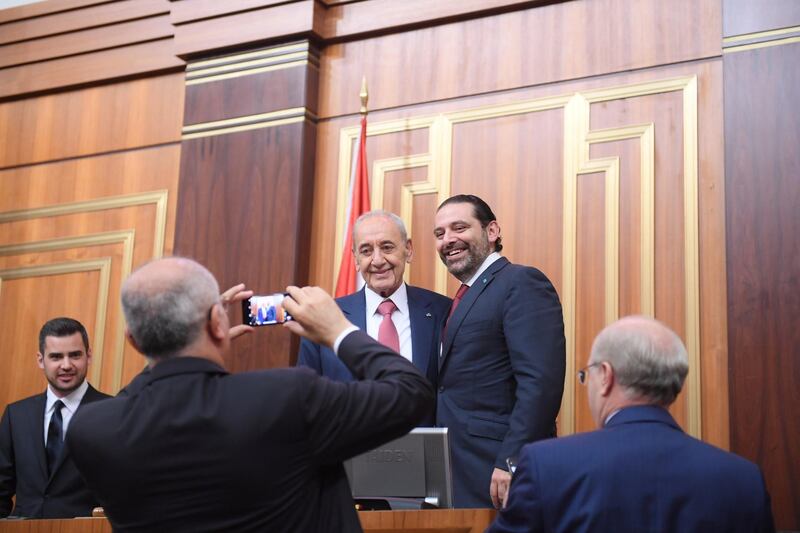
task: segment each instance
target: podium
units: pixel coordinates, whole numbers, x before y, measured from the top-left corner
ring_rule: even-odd
[[[360,511],[358,515],[365,533],[481,533],[492,521],[497,511],[491,509],[444,509],[442,510],[395,511]],[[111,525],[106,518],[78,518],[74,519],[42,520],[22,520],[0,521],[0,533],[112,533]]]

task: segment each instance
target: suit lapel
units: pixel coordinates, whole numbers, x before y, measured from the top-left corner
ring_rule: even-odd
[[[412,290],[412,287],[407,287],[408,301],[410,320],[412,344],[412,362],[422,373],[427,375],[427,371],[431,355],[430,348],[433,344],[431,340],[436,336],[435,327],[436,326],[433,314],[430,310],[431,306],[431,301],[421,301]]]
[[[497,273],[509,263],[506,258],[502,257],[491,264],[473,284],[465,294],[452,316],[447,327],[446,336],[442,342],[442,348],[441,355],[439,359],[439,370],[441,370],[452,347],[453,341],[464,320],[477,300],[483,292],[491,283]]]
[[[364,289],[363,289],[354,294],[338,299],[338,303],[340,308],[350,322],[360,329],[366,332],[366,301]]]
[[[47,479],[48,475],[47,470],[47,463],[46,452],[44,442],[44,419],[46,403],[46,394],[44,393],[35,397],[35,400],[31,408],[33,411],[32,415],[25,418],[35,425],[23,434],[31,435],[34,440],[31,444],[31,452],[35,455],[42,479]]]

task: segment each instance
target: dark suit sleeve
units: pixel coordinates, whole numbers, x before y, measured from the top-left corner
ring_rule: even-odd
[[[308,391],[304,391],[304,409],[309,436],[311,452],[321,464],[336,463],[369,450],[380,444],[403,435],[412,429],[433,406],[433,387],[415,367],[401,356],[372,339],[363,331],[354,331],[345,338],[339,348],[339,356],[360,381],[345,383],[324,379],[317,379],[309,383]]]
[[[312,369],[319,375],[323,374],[320,352],[321,346],[305,338],[304,337],[301,341],[298,354],[297,366],[304,366]]]
[[[509,430],[495,460],[495,467],[506,469],[506,458],[517,455],[524,444],[553,436],[555,420],[561,404],[566,365],[565,343],[562,308],[554,287],[541,272],[533,268],[524,268],[519,271],[510,286],[503,312],[503,329],[516,384],[516,400],[509,419]]]
[[[763,474],[759,468],[759,476],[761,485],[762,499],[761,509],[762,515],[760,519],[760,531],[764,533],[774,533],[776,530],[772,513],[771,503],[771,499],[767,489]]]
[[[491,525],[487,528],[486,533],[536,532],[543,531],[542,512],[542,505],[535,477],[535,461],[532,453],[527,453],[523,450],[520,456],[519,463],[513,476],[506,508],[500,511]]]
[[[0,421],[0,518],[8,516],[12,510],[12,499],[16,490],[16,482],[15,463],[11,427],[11,418],[7,407]]]

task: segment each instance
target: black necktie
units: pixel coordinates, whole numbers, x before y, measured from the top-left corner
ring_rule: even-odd
[[[61,411],[64,406],[62,400],[57,400],[54,405],[54,410],[49,424],[46,448],[48,467],[48,471],[51,475],[63,448],[63,420]]]

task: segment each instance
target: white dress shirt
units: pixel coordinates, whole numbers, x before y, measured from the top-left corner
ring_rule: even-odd
[[[61,410],[63,425],[63,435],[66,436],[68,426],[70,421],[80,404],[88,388],[88,383],[85,379],[80,386],[63,398],[56,396],[49,384],[46,394],[46,401],[44,421],[44,438],[46,446],[50,421],[54,411],[54,405],[57,400],[61,400],[65,406]]]

